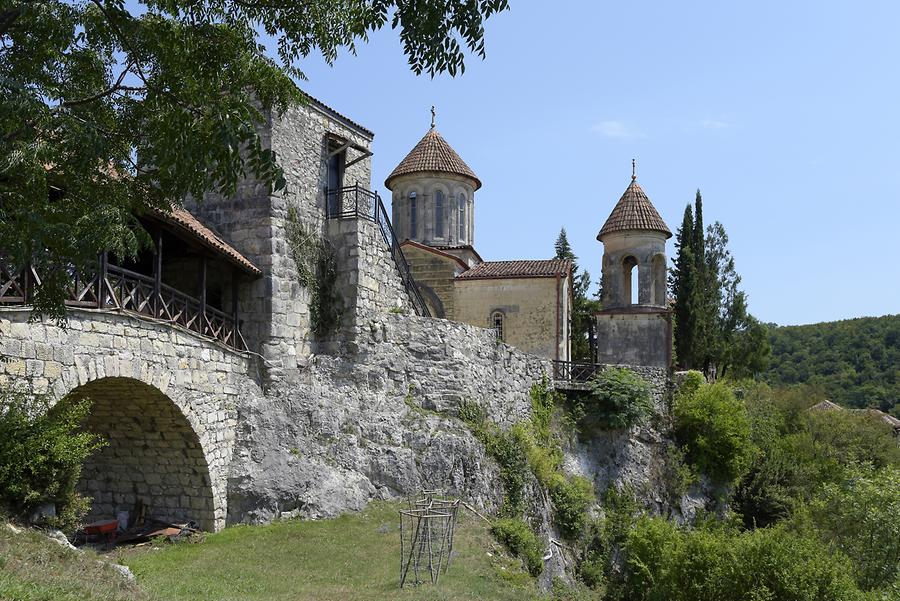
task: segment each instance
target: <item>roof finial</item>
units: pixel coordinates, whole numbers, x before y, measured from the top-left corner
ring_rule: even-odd
[[[636,181],[636,162],[634,158],[632,160],[632,181]]]
[[[432,105],[431,110],[431,128],[434,129],[435,127],[436,112],[435,107],[436,106]]]

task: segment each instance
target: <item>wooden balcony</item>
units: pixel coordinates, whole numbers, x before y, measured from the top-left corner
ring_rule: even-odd
[[[100,259],[98,272],[87,277],[74,272],[70,273],[70,283],[65,303],[69,307],[92,309],[116,310],[137,315],[157,321],[179,326],[202,336],[216,340],[232,348],[242,351],[249,350],[240,332],[240,325],[235,313],[230,315],[162,282],[157,278],[145,275],[120,267],[107,264],[105,257]],[[0,306],[22,306],[28,304],[35,288],[41,285],[40,275],[31,267],[23,270],[11,270],[0,263]]]

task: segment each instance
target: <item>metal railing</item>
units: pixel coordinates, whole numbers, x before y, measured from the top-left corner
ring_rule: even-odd
[[[144,316],[163,322],[177,325],[201,335],[212,338],[238,350],[247,350],[247,346],[240,332],[239,326],[234,317],[170,286],[160,283],[158,291],[155,278],[112,265],[104,265],[101,260],[101,267],[96,274],[85,277],[71,269],[65,304],[71,307],[119,310]],[[32,266],[22,270],[10,270],[0,263],[0,306],[27,305],[34,287],[40,286],[41,280]]]
[[[376,223],[396,265],[404,286],[418,315],[431,318],[430,312],[414,280],[408,263],[401,249],[385,207],[379,195],[358,185],[335,189],[326,189],[326,217],[330,219],[354,218],[367,220]]]
[[[553,379],[557,382],[586,383],[603,367],[601,365],[589,362],[567,361],[553,360]]]

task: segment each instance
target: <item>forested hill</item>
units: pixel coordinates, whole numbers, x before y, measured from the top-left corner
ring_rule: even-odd
[[[800,326],[770,327],[772,358],[769,370],[763,375],[770,383],[788,384],[805,382],[822,385],[831,400],[850,407],[875,407],[896,415],[900,412],[900,314],[878,317],[870,317]]]

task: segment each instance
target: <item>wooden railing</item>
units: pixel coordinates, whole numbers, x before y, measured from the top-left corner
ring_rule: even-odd
[[[404,287],[409,295],[417,314],[421,316],[430,317],[430,312],[414,280],[408,263],[403,253],[380,195],[357,185],[336,189],[326,189],[326,216],[330,219],[357,218],[371,221],[377,224],[384,240],[398,269]]]
[[[212,338],[238,350],[248,350],[234,317],[172,287],[159,283],[152,277],[137,273],[124,268],[106,264],[102,261],[97,274],[86,277],[72,270],[70,276],[65,303],[71,307],[119,310],[140,315],[163,322],[177,325],[201,335]],[[40,286],[40,278],[32,267],[22,270],[10,270],[0,263],[0,306],[27,305],[34,287]]]
[[[582,383],[587,383],[602,367],[601,365],[589,362],[565,361],[553,361],[553,378],[555,382]]]

